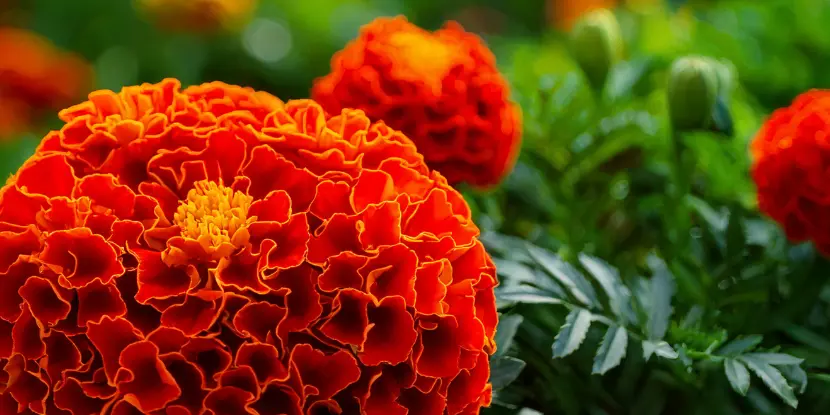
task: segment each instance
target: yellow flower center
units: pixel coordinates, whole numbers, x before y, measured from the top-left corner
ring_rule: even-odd
[[[434,89],[437,89],[436,94],[440,91],[442,81],[452,67],[459,52],[458,48],[443,41],[434,35],[427,33],[400,32],[392,35],[389,40],[389,44],[396,49],[404,66],[395,68],[398,76],[415,81],[421,81],[426,83]]]
[[[251,196],[233,190],[220,184],[206,180],[195,183],[195,187],[188,192],[187,197],[178,208],[174,216],[174,223],[181,227],[182,237],[196,239],[205,249],[222,247],[227,244],[239,247],[239,241],[235,237],[238,231],[243,229],[256,219],[248,217],[248,210],[253,200]]]

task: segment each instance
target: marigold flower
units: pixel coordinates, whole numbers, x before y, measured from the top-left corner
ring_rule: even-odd
[[[789,107],[776,110],[764,124],[752,142],[751,149],[753,157],[752,176],[756,184],[760,209],[780,224],[791,241],[797,242],[812,240],[818,249],[826,255],[830,255],[830,187],[825,178],[830,158],[830,121],[830,90],[811,90],[797,97]]]
[[[59,51],[46,40],[31,32],[9,27],[0,27],[0,139],[8,138],[27,129],[41,111],[52,109],[59,109],[69,104],[85,92],[91,78],[92,71],[85,61],[75,55]]]
[[[137,0],[138,7],[150,15],[155,22],[165,29],[190,32],[210,32],[222,29],[232,29],[247,20],[256,8],[259,0]]]
[[[413,140],[431,168],[438,170],[453,184],[463,182],[480,187],[495,185],[511,170],[520,149],[521,129],[520,113],[517,106],[509,101],[509,88],[495,66],[495,58],[478,37],[465,31],[454,21],[432,34],[410,23],[403,17],[377,19],[363,28],[359,36],[333,57],[331,73],[315,82],[311,95],[329,112],[337,113],[343,108],[360,108],[373,120],[382,120],[403,132]]]
[[[361,110],[345,110],[329,118],[313,100],[283,102],[269,94],[215,82],[182,90],[177,80],[90,94],[88,101],[59,113],[66,125],[46,136],[35,153],[0,192],[0,413],[77,414],[232,414],[475,414],[491,400],[488,357],[494,352],[497,316],[493,289],[497,283],[493,263],[482,247],[467,204],[439,173],[429,170],[409,139],[381,122],[371,123]]]

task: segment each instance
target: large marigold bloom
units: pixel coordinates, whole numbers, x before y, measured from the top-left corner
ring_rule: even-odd
[[[521,135],[520,110],[509,99],[509,87],[496,68],[494,56],[478,37],[465,31],[455,22],[447,23],[444,28],[432,33],[415,26],[402,17],[380,18],[363,27],[358,38],[350,43],[332,59],[332,73],[316,81],[312,91],[313,96],[328,112],[337,113],[343,108],[360,108],[373,120],[383,120],[392,127],[402,131],[414,141],[430,166],[439,171],[453,184],[464,182],[479,187],[495,185],[511,170],[519,151]]]
[[[247,20],[256,8],[259,0],[136,0],[139,8],[150,15],[153,20],[160,26],[169,30],[191,32],[211,32],[223,29],[234,29]]]
[[[783,226],[790,240],[799,242],[811,239],[825,255],[830,255],[830,184],[827,180],[827,171],[830,165],[830,90],[812,90],[797,97],[789,107],[776,110],[761,128],[751,145],[754,162],[752,169],[752,176],[756,184],[760,209]]]
[[[493,288],[497,284],[493,264],[480,243],[466,203],[441,175],[429,170],[409,139],[382,123],[371,123],[361,110],[345,110],[329,118],[313,100],[283,102],[271,95],[217,82],[181,90],[178,81],[91,93],[89,101],[60,112],[66,126],[47,135],[38,149],[0,192],[0,413],[77,414],[262,414],[475,414],[490,401],[489,364],[497,321]]]
[[[47,110],[54,110],[65,107],[87,91],[91,78],[92,72],[88,64],[78,56],[60,51],[45,39],[29,31],[8,27],[0,27],[0,139],[6,138],[26,130],[38,113]]]

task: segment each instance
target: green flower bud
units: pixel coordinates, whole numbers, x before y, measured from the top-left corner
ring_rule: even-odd
[[[585,74],[588,80],[595,89],[599,90],[603,88],[611,68],[622,58],[623,44],[619,23],[613,13],[606,9],[597,9],[583,16],[575,25],[570,36],[570,44],[572,52],[574,58]]]
[[[718,83],[717,89],[719,95],[726,99],[730,97],[736,85],[737,71],[734,65],[731,61],[723,59],[719,60],[712,58],[708,58],[716,75]]]
[[[711,115],[718,95],[718,74],[709,58],[697,57],[685,57],[677,59],[672,65],[668,82],[668,109],[673,128],[678,131],[697,130],[707,128],[712,119]]]

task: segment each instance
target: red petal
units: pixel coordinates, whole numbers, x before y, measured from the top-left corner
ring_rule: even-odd
[[[247,415],[252,413],[246,406],[254,400],[254,395],[248,392],[233,386],[225,386],[212,391],[208,394],[205,400],[205,408],[207,414],[220,415]]]
[[[40,270],[37,264],[30,262],[26,259],[20,258],[4,272],[0,272],[0,318],[10,322],[16,321],[21,312],[21,307],[23,303],[23,299],[19,293],[20,289],[30,277],[40,275]]]
[[[253,369],[260,384],[266,384],[272,380],[285,381],[288,377],[289,373],[282,363],[279,358],[277,349],[273,345],[262,343],[246,343],[241,346],[237,354],[235,362],[237,366],[249,366]]]
[[[52,154],[44,156],[34,156],[21,167],[17,174],[17,185],[25,188],[30,193],[42,194],[49,197],[62,196],[70,196],[75,185],[75,181],[74,172],[67,159],[67,156],[63,154]]]
[[[39,250],[41,246],[40,236],[34,226],[30,226],[23,231],[18,233],[7,231],[0,231],[0,246],[4,248],[0,252],[0,273],[5,273],[17,261],[20,255],[30,255]]]
[[[368,314],[368,319],[371,325],[366,336],[366,340],[360,358],[362,363],[366,365],[377,365],[381,363],[386,363],[394,365],[405,361],[409,356],[417,338],[412,315],[408,312],[403,298],[398,296],[384,298],[377,306],[371,305]]]
[[[4,370],[8,375],[8,380],[5,386],[3,393],[11,396],[18,404],[17,410],[13,413],[23,412],[27,409],[38,414],[43,414],[45,410],[45,402],[49,392],[49,387],[40,377],[39,373],[32,373],[25,370],[26,363],[23,356],[18,355],[12,357],[5,365]]]
[[[114,381],[116,373],[120,366],[119,357],[124,349],[129,345],[141,340],[141,335],[130,322],[122,318],[112,319],[108,317],[104,317],[100,322],[89,322],[87,330],[87,335],[89,339],[101,356],[107,377],[110,382]]]
[[[316,236],[309,241],[308,246],[308,261],[313,264],[318,265],[322,265],[331,257],[348,251],[358,254],[363,254],[363,249],[359,240],[358,221],[358,217],[354,216],[347,216],[343,214],[336,214],[323,224],[322,229]]]
[[[365,415],[407,415],[407,409],[397,402],[401,392],[398,383],[394,377],[389,374],[384,373],[371,384],[370,392],[363,408]]]
[[[202,373],[198,366],[193,363],[189,362],[179,353],[169,353],[161,356],[161,359],[181,390],[181,394],[179,398],[168,404],[168,410],[175,405],[185,408],[192,414],[199,414],[203,407],[204,398],[208,392],[205,388],[205,381]]]
[[[282,190],[271,191],[264,199],[254,201],[248,210],[248,217],[256,217],[258,222],[274,222],[283,223],[287,221],[291,215],[292,211],[291,206],[291,200],[288,194]]]
[[[131,271],[124,274],[124,275],[116,279],[116,285],[127,307],[127,313],[125,318],[132,323],[143,333],[147,334],[159,327],[161,314],[158,310],[148,305],[143,305],[135,301],[135,296],[137,293],[137,271]]]
[[[142,245],[141,238],[145,229],[142,223],[135,221],[125,220],[123,221],[118,221],[112,224],[112,233],[108,241],[120,247],[128,249],[136,248]]]
[[[0,223],[6,223],[23,226],[27,226],[36,223],[35,219],[37,214],[48,206],[48,202],[45,196],[38,194],[30,194],[23,191],[18,186],[6,186],[0,192]],[[5,268],[0,266],[0,272]],[[0,260],[0,265],[4,262]]]
[[[94,174],[85,177],[79,181],[77,191],[75,195],[76,198],[87,196],[97,205],[112,209],[115,216],[124,219],[131,218],[133,213],[136,197],[135,193],[128,187],[117,183],[117,179],[111,175]]]
[[[258,398],[260,391],[259,384],[254,370],[249,365],[227,370],[220,375],[219,382],[219,387],[232,386],[250,393]]]
[[[62,333],[53,330],[45,340],[46,344],[46,358],[41,362],[41,366],[44,366],[53,386],[63,379],[62,375],[65,370],[76,370],[81,368],[81,354],[76,345]]]
[[[112,319],[124,316],[127,312],[126,304],[122,298],[117,288],[114,284],[103,285],[99,280],[95,280],[87,285],[78,289],[78,325],[82,327],[87,325],[90,322],[96,322],[100,321],[102,317],[107,316]]]
[[[126,399],[117,402],[113,407],[111,415],[144,415],[145,413],[140,410],[127,400]]]
[[[318,398],[322,400],[328,399],[358,380],[360,376],[360,370],[357,362],[351,354],[342,350],[331,355],[327,355],[307,344],[300,344],[295,347],[291,353],[290,362],[298,371],[304,387],[313,386],[318,392]]]
[[[305,330],[322,312],[322,307],[320,303],[320,295],[316,289],[318,276],[313,268],[307,265],[280,271],[273,280],[269,280],[269,284],[275,290],[287,288],[289,291],[285,298],[287,314],[277,327],[277,334],[280,339],[285,340],[288,332]]]
[[[339,289],[350,288],[361,290],[363,286],[363,278],[357,271],[365,265],[369,258],[349,252],[343,252],[335,256],[329,258],[328,264],[319,278],[320,289],[324,291],[331,292]]]
[[[13,354],[19,354],[28,359],[35,360],[44,355],[46,351],[46,347],[43,341],[44,333],[44,329],[40,322],[37,321],[30,311],[28,304],[24,304],[21,315],[15,323],[12,331],[13,349]]]
[[[308,415],[338,415],[343,414],[343,410],[340,406],[336,401],[329,399],[331,400],[326,400],[316,401],[311,404],[308,409],[307,412]]]
[[[215,384],[214,376],[226,370],[230,365],[232,360],[232,356],[225,348],[223,344],[214,338],[195,337],[191,339],[182,349],[182,353],[187,360],[195,364],[202,371],[205,381],[209,386]]]
[[[171,189],[166,186],[159,183],[142,182],[139,187],[141,194],[151,197],[156,201],[167,219],[171,221],[180,203],[179,198]]]
[[[360,272],[365,278],[367,291],[379,299],[389,296],[402,296],[409,307],[415,304],[415,273],[418,261],[417,255],[405,245],[399,244],[388,247],[381,248],[377,256],[370,259]]]
[[[265,261],[260,263],[261,267],[272,269],[281,269],[297,266],[304,261],[307,251],[307,245],[310,238],[308,221],[305,213],[299,213],[292,216],[286,224],[275,222],[254,222],[248,228],[251,235],[250,242],[253,248],[252,253],[257,254],[262,253],[265,257]]]
[[[127,400],[138,408],[144,413],[161,409],[181,395],[181,391],[174,378],[159,359],[158,348],[152,343],[148,341],[141,341],[131,344],[123,349],[119,361],[121,367],[116,375],[118,392]]]
[[[240,290],[246,290],[261,294],[265,294],[269,292],[269,288],[261,281],[262,277],[260,268],[258,263],[259,257],[252,255],[248,249],[228,258],[223,258],[219,263],[216,270],[216,276],[219,284]]]
[[[301,401],[294,390],[287,386],[274,382],[272,382],[264,388],[258,401],[250,406],[260,415],[303,415]]]
[[[183,267],[171,267],[163,262],[160,252],[138,249],[134,251],[138,257],[137,279],[138,291],[135,297],[136,301],[143,304],[152,299],[163,299],[183,294],[194,288],[199,282],[198,271],[191,265]]]
[[[459,413],[471,403],[479,402],[485,394],[485,391],[490,374],[489,365],[489,357],[487,353],[481,352],[478,356],[476,365],[473,369],[467,370],[463,370],[454,378],[450,384],[447,395],[447,407],[449,415],[454,415]]]
[[[415,355],[415,368],[420,375],[442,378],[455,376],[460,370],[461,349],[457,338],[458,324],[454,316],[427,316],[420,320],[420,347],[416,348]]]
[[[337,213],[344,213],[350,215],[355,213],[349,201],[352,190],[350,185],[345,182],[322,181],[318,184],[315,197],[309,209],[309,212],[321,219],[326,220],[330,218]]]
[[[9,358],[12,354],[13,348],[13,341],[12,336],[14,324],[1,319],[0,320],[0,359],[5,359]]]
[[[374,170],[362,170],[355,185],[353,193],[351,197],[351,204],[356,212],[361,212],[370,205],[392,200],[397,196],[391,176],[386,172]]]
[[[478,228],[470,221],[462,216],[455,213],[452,206],[448,201],[447,191],[437,188],[430,192],[423,202],[409,207],[413,210],[406,220],[403,233],[410,236],[417,236],[424,233],[440,238],[444,236],[452,236],[457,245],[468,245],[479,232]]]
[[[451,281],[453,270],[452,266],[448,260],[443,259],[439,261],[422,263],[416,271],[415,289],[417,293],[415,304],[415,308],[417,312],[425,314],[441,314],[446,312],[447,305],[443,301],[447,292],[447,284]]]
[[[363,228],[360,233],[359,239],[364,249],[368,251],[373,251],[382,246],[395,244],[401,241],[401,219],[402,215],[400,205],[396,202],[385,202],[379,205],[369,205],[362,214]]]
[[[213,291],[203,290],[193,294],[187,295],[184,303],[175,305],[169,307],[162,313],[161,322],[163,326],[171,327],[179,329],[189,336],[195,335],[211,327],[218,317],[224,302],[224,297],[221,291]]]
[[[277,326],[286,314],[286,309],[267,302],[258,302],[254,303],[249,303],[240,309],[233,320],[233,324],[236,330],[243,335],[249,335],[260,342],[265,342],[268,334],[276,332]]]
[[[78,380],[70,377],[55,390],[54,395],[55,407],[69,411],[74,415],[81,415],[100,414],[109,400],[91,397],[86,394],[82,388]]]
[[[339,291],[332,304],[332,313],[330,318],[321,326],[320,331],[330,338],[345,344],[350,344],[362,348],[366,339],[369,322],[368,311],[368,304],[372,303],[373,297],[370,295],[354,289],[349,288]]]
[[[123,274],[125,270],[119,261],[117,251],[99,235],[92,234],[90,230],[85,228],[79,228],[67,231],[52,232],[46,240],[46,244],[40,259],[63,275],[59,280],[65,288],[76,288],[84,286],[96,278],[107,284],[115,277]]]
[[[159,327],[148,335],[147,339],[155,344],[159,349],[159,353],[163,355],[164,354],[174,352],[179,352],[184,344],[188,342],[188,337],[181,330],[170,327]]]
[[[261,145],[253,149],[250,161],[243,170],[244,176],[251,178],[250,195],[257,199],[262,199],[273,190],[285,190],[291,198],[293,210],[297,212],[306,211],[314,197],[318,179],[310,172],[304,169],[299,169],[268,146]]]

